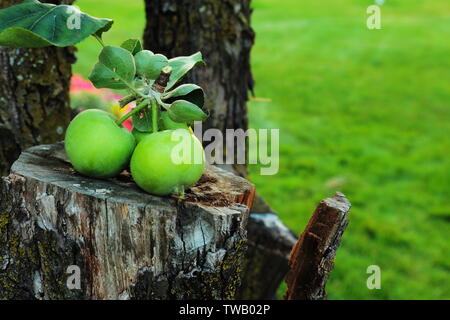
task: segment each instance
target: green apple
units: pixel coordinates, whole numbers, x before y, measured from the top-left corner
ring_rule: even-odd
[[[141,141],[136,148],[131,159],[130,165],[132,177],[138,186],[149,193],[156,195],[167,195],[175,193],[181,194],[185,189],[193,185],[199,180],[203,173],[205,165],[205,157],[203,148],[199,140],[187,130],[182,129],[180,130],[167,130],[150,134]]]
[[[89,109],[78,114],[71,122],[66,132],[65,139],[65,146],[66,152],[70,160],[76,171],[87,176],[99,178],[107,178],[115,176],[123,170],[128,164],[136,144],[133,135],[126,128],[120,127],[116,124],[113,116],[105,111],[93,109]]]

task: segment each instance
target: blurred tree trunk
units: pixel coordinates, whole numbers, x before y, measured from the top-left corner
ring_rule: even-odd
[[[210,128],[219,128],[224,134],[226,129],[236,129],[240,128],[247,130],[248,124],[246,103],[248,99],[248,91],[253,89],[253,80],[250,65],[250,51],[254,42],[254,33],[250,25],[251,10],[250,5],[250,0],[145,0],[146,7],[147,23],[144,35],[144,45],[147,49],[164,54],[169,57],[189,55],[201,50],[207,66],[197,68],[189,74],[188,81],[198,84],[204,88],[206,95],[206,108],[210,111],[210,116],[204,125],[204,130]],[[240,174],[245,174],[245,167],[238,168]]]
[[[19,49],[0,47],[0,176],[8,173],[11,164],[18,158],[21,151],[32,145],[57,142],[63,139],[65,130],[70,120],[69,89],[71,74],[71,64],[75,62],[72,48]],[[5,8],[22,2],[22,0],[0,0],[0,8]],[[74,2],[72,0],[63,1],[45,1],[57,4]]]

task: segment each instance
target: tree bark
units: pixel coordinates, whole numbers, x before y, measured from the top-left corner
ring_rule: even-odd
[[[201,180],[187,192],[185,201],[170,197],[156,197],[140,191],[126,173],[108,181],[93,179],[76,174],[66,159],[62,144],[37,147],[26,150],[14,164],[8,177],[4,177],[1,186],[0,213],[0,299],[231,299],[240,283],[240,271],[246,246],[246,225],[255,187],[244,179],[214,167],[208,167]],[[81,290],[70,290],[66,284],[68,277],[67,268],[72,265],[79,266],[81,273]]]
[[[72,48],[19,49],[0,47],[0,176],[7,174],[11,165],[18,157],[21,151],[30,146],[42,143],[53,143],[63,139],[65,130],[70,120],[71,111],[69,101],[69,89],[71,74],[71,64],[75,62]],[[5,8],[22,2],[22,0],[0,0],[0,8]],[[70,3],[74,1],[52,1],[56,4],[65,3]]]
[[[248,124],[246,103],[248,99],[248,91],[253,89],[253,81],[250,65],[250,51],[254,42],[254,33],[250,25],[251,10],[250,5],[250,0],[146,0],[147,25],[144,34],[144,45],[147,49],[164,54],[169,57],[189,55],[201,50],[207,67],[198,67],[188,75],[188,81],[198,84],[205,90],[206,98],[206,109],[210,112],[210,116],[204,124],[203,129],[218,128],[224,133],[226,129],[242,129],[247,130]],[[246,174],[245,166],[240,165],[238,169],[241,174]]]
[[[290,269],[286,278],[288,289],[284,299],[291,300],[322,300],[326,298],[326,293],[325,288],[327,280],[333,268],[335,256],[344,232],[348,224],[347,216],[351,206],[349,202],[342,193],[337,192],[333,198],[329,198],[322,200],[319,204],[305,229],[292,250],[289,262]]]

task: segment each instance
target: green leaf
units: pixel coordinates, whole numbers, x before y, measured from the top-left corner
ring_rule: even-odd
[[[17,5],[0,10],[0,46],[37,48],[55,45],[53,46],[64,47],[74,45],[91,35],[96,34],[101,36],[101,33],[109,30],[113,22],[111,19],[102,19],[93,17],[80,11],[77,7],[66,5],[57,5],[42,3],[36,0],[29,0]]]
[[[169,60],[169,64],[172,68],[172,72],[167,86],[166,87],[166,91],[170,90],[173,86],[177,83],[195,66],[199,64],[205,64],[202,58],[201,52],[198,52],[190,56],[185,56],[174,58]]]
[[[197,85],[193,84],[183,84],[171,91],[164,93],[162,97],[163,101],[169,104],[177,100],[185,100],[190,102],[202,108],[204,105],[204,92],[202,88]]]
[[[171,119],[167,111],[162,111],[161,114],[160,119],[161,125],[160,127],[164,130],[169,130],[184,129],[188,129],[189,131],[189,127],[186,123],[182,122],[176,122]]]
[[[136,54],[135,57],[137,73],[138,75],[151,80],[155,80],[160,74],[162,69],[168,65],[168,58],[161,54],[155,54],[148,50],[143,50]]]
[[[94,67],[88,79],[93,83],[96,88],[124,89],[131,86],[136,72],[135,62],[132,55],[128,50],[114,46],[105,46],[99,56],[99,62]]]
[[[142,44],[141,44],[140,40],[136,39],[129,39],[122,43],[121,47],[127,50],[133,55],[134,55],[143,50]]]
[[[141,132],[152,132],[152,116],[151,112],[149,108],[144,108],[132,116],[133,128]]]
[[[178,122],[191,123],[195,121],[202,121],[207,118],[208,115],[200,108],[196,105],[190,102],[183,100],[178,100],[173,102],[167,110],[169,116],[173,121]]]

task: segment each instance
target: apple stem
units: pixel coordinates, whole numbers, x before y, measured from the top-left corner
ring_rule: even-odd
[[[177,198],[182,199],[186,198],[185,197],[185,190],[184,185],[179,185],[177,187],[176,185],[176,189],[175,192],[177,196]]]
[[[152,89],[162,94],[165,90],[169,81],[170,81],[170,77],[172,73],[172,68],[171,66],[167,66],[162,69],[162,70],[160,74],[153,84]]]
[[[159,106],[156,100],[157,99],[151,99],[152,115],[152,132],[154,133],[158,132],[158,119],[159,113],[158,115],[159,107]]]
[[[149,102],[148,100],[144,100],[143,102],[129,112],[127,113],[118,120],[116,122],[119,126],[129,118],[147,106],[148,106]]]
[[[135,101],[137,98],[136,94],[132,94],[127,96],[126,96],[119,100],[119,104],[121,108],[125,107],[125,106],[133,101]]]

